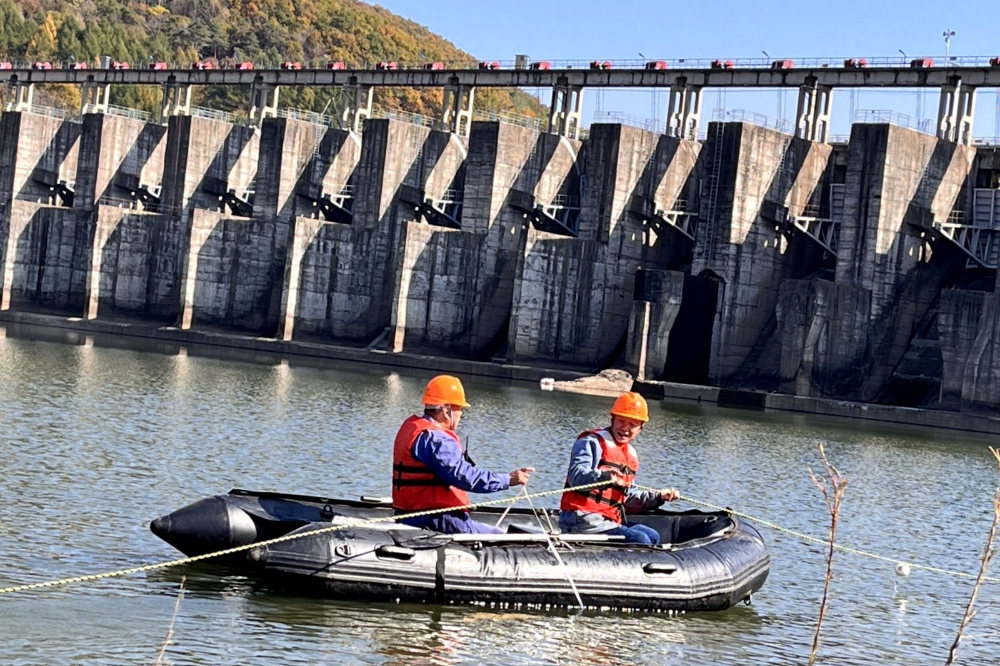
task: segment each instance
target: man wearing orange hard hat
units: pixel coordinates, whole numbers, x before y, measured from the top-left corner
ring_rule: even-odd
[[[445,533],[473,533],[482,534],[501,533],[505,530],[471,519],[465,506],[471,504],[466,492],[487,493],[496,492],[527,483],[534,468],[524,467],[503,475],[478,468],[463,453],[456,431],[464,409],[469,407],[461,381],[453,376],[441,375],[429,380],[423,395],[424,414],[407,417],[399,430],[394,441],[392,494],[394,510],[399,514],[438,509],[453,509],[432,515],[401,519],[404,524]]]
[[[633,484],[639,464],[633,442],[649,419],[647,402],[639,393],[629,392],[621,395],[610,410],[611,422],[607,428],[588,431],[579,435],[573,447],[565,487],[581,486],[606,481],[611,484],[587,490],[563,492],[559,525],[564,532],[577,533],[596,533],[624,536],[627,542],[656,546],[660,541],[660,536],[653,528],[640,524],[628,524],[626,514],[654,510],[665,502],[675,501],[680,495],[673,487],[662,492],[637,490]]]

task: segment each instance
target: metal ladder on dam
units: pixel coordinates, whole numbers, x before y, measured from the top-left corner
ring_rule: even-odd
[[[715,130],[712,142],[714,146],[713,160],[708,179],[708,191],[706,195],[707,206],[704,223],[708,236],[706,240],[708,256],[706,258],[706,264],[710,264],[714,258],[714,242],[715,230],[718,225],[716,221],[717,207],[720,186],[725,124],[721,119],[717,120],[713,119],[715,123]]]

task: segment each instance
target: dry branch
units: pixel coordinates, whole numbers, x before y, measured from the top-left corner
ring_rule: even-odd
[[[186,580],[186,576],[182,576],[180,586],[166,637],[155,662],[155,666],[162,666],[163,660],[167,647],[171,644],[174,630],[174,626],[184,594],[184,587]]]
[[[832,578],[833,556],[835,548],[835,534],[839,519],[840,507],[848,482],[828,460],[822,442],[818,446],[825,468],[825,475],[819,479],[810,468],[809,472],[811,479],[824,498],[831,518],[831,523],[829,533],[829,549],[826,557],[827,567],[821,604],[808,664],[812,666],[815,662],[819,647],[821,630],[828,603],[828,593]]]
[[[946,664],[953,664],[957,658],[958,649],[964,633],[967,627],[971,622],[976,613],[974,605],[983,581],[987,573],[992,560],[995,554],[994,542],[1000,518],[1000,488],[995,493],[993,499],[993,519],[982,557],[980,569],[976,579],[972,593],[968,603],[955,640],[950,649]],[[998,471],[1000,471],[1000,449],[988,448],[998,462]]]

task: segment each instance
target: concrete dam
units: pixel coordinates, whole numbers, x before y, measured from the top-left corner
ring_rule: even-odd
[[[103,105],[71,118],[24,102],[10,106],[0,117],[0,309],[230,331],[271,338],[584,371],[623,366],[638,378],[957,411],[994,411],[1000,401],[1000,296],[995,281],[1000,227],[1000,150],[972,143],[960,128],[972,113],[946,111],[933,135],[880,118],[853,123],[849,138],[828,140],[829,110],[800,96],[808,122],[790,133],[733,113],[718,115],[697,135],[699,106],[680,100],[674,130],[660,133],[613,121],[579,127],[580,89],[555,94],[549,129],[504,115],[473,114],[471,97],[453,96],[452,121],[430,125],[399,114],[379,119],[355,103],[353,121],[338,127],[274,109],[248,127],[176,106],[158,123]]]

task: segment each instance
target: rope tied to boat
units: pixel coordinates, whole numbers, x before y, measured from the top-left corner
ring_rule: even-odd
[[[796,538],[803,541],[829,546],[829,539],[825,539],[793,530],[745,513],[734,510],[730,508],[698,500],[681,494],[678,499],[689,503],[724,512],[730,515],[747,520],[753,523]],[[973,579],[977,578],[977,574],[947,569],[905,561],[834,543],[833,547],[837,550],[877,560],[891,563],[929,572]],[[662,490],[636,484],[637,488],[660,493]],[[1000,577],[983,576],[983,581],[1000,582]]]
[[[0,588],[0,595],[105,579],[169,568],[297,539],[366,525],[437,514],[462,509],[471,511],[481,507],[517,502],[523,499],[529,500],[563,493],[569,491],[588,490],[610,484],[609,480],[594,483],[527,494],[523,492],[514,496],[474,503],[463,506],[429,510],[380,517],[343,525],[334,525],[310,531],[284,535],[279,537],[210,553],[114,571]],[[802,533],[763,519],[719,505],[692,498],[682,494],[678,499],[737,517],[804,541],[829,546],[829,540]],[[834,548],[844,552],[886,562],[906,565],[911,568],[934,573],[972,579],[977,578],[976,574],[903,561],[835,543]],[[637,484],[637,488],[659,493],[663,490]],[[984,576],[983,581],[1000,582],[998,577]]]
[[[610,480],[602,481],[578,486],[531,493],[522,492],[514,496],[468,504],[463,506],[425,510],[395,515],[384,516],[346,524],[334,525],[305,532],[288,534],[270,539],[209,553],[146,565],[89,575],[79,576],[0,588],[0,595],[105,579],[164,569],[246,551],[257,548],[293,540],[367,525],[438,514],[459,510],[472,511],[481,507],[511,503],[524,499],[530,500],[571,491],[588,490],[610,484]]]

